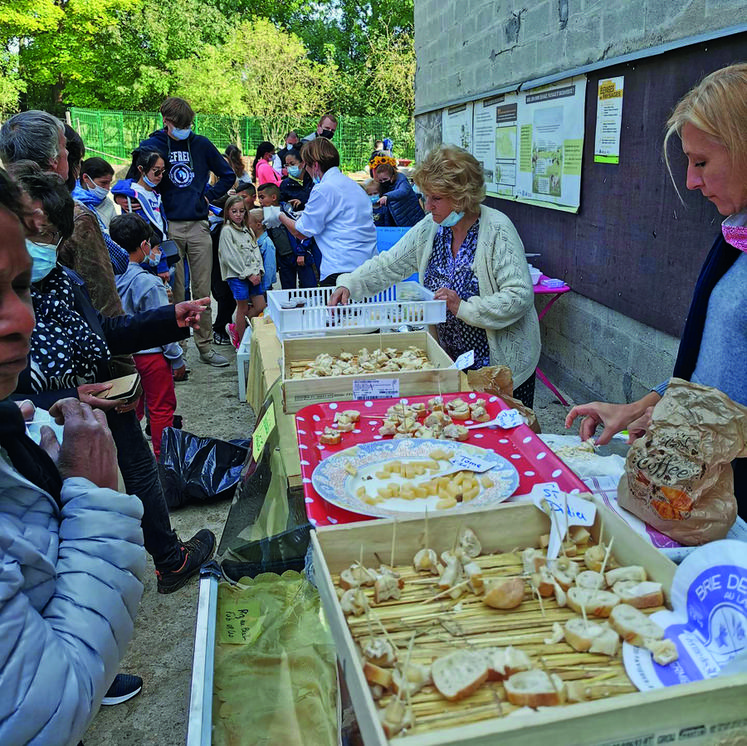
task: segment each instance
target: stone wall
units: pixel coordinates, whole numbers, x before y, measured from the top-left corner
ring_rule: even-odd
[[[460,97],[476,97],[488,91],[695,35],[747,22],[747,2],[738,0],[415,0],[416,112],[433,109]]]

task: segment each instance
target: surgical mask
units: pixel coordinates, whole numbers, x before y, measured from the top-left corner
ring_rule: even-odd
[[[153,253],[149,254],[146,258],[148,263],[150,267],[157,268],[160,262],[162,254],[160,250],[157,250]]]
[[[45,278],[53,270],[57,263],[57,249],[59,241],[57,245],[36,243],[26,238],[26,248],[32,259],[32,274],[31,279],[32,283],[38,282]]]
[[[726,242],[741,251],[747,253],[747,225],[739,225],[738,223],[746,222],[744,214],[739,214],[730,216],[722,222],[722,233]]]
[[[105,199],[109,192],[109,190],[96,184],[89,178],[88,180],[90,184],[88,190],[95,196],[101,200]]]
[[[459,212],[452,211],[440,224],[441,226],[446,227],[452,227],[458,223],[464,216],[465,213],[463,211]]]
[[[371,202],[375,204],[379,202],[380,198],[380,196],[378,195],[370,195],[370,198]]]
[[[328,139],[332,139],[334,135],[334,131],[329,129],[323,129],[321,133],[320,134],[321,137]]]
[[[320,175],[312,175],[312,179],[314,183],[314,184],[318,184],[321,182],[322,178],[322,176]]]
[[[170,135],[173,139],[181,141],[187,139],[192,131],[191,127],[186,128],[173,128]]]
[[[158,185],[152,181],[148,178],[147,174],[142,174],[142,178],[145,184],[149,187],[155,189]]]
[[[301,173],[301,168],[298,166],[287,166],[287,172],[291,177],[296,178],[300,177]]]

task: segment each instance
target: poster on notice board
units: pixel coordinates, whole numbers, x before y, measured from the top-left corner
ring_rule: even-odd
[[[554,84],[526,91],[505,93],[475,102],[472,113],[471,152],[483,166],[487,193],[491,196],[520,201],[576,213],[580,205],[581,170],[585,121],[586,76],[577,76]]]

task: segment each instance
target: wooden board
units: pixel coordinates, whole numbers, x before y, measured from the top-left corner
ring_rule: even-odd
[[[747,675],[643,693],[636,692],[623,670],[619,657],[611,662],[604,656],[575,653],[566,643],[542,646],[554,619],[573,617],[573,613],[544,598],[545,618],[536,600],[525,599],[520,608],[507,613],[489,609],[471,595],[428,604],[407,602],[409,581],[412,597],[425,598],[436,594],[420,575],[421,590],[411,591],[417,580],[408,567],[416,550],[422,546],[424,525],[420,519],[397,522],[395,564],[408,574],[402,600],[371,607],[388,629],[398,648],[406,647],[413,630],[418,631],[412,660],[425,663],[440,654],[472,643],[481,646],[498,645],[539,646],[548,669],[569,680],[584,679],[596,701],[555,708],[525,716],[497,717],[500,684],[488,684],[463,701],[451,704],[429,689],[413,697],[413,710],[422,717],[411,733],[391,740],[398,744],[418,746],[453,743],[536,746],[548,738],[555,744],[615,743],[615,739],[642,738],[641,743],[657,743],[657,738],[673,729],[704,725],[707,739],[710,727],[742,717],[747,694]],[[320,528],[312,539],[317,584],[331,626],[365,743],[380,745],[388,743],[379,724],[377,710],[361,668],[354,637],[367,637],[366,617],[355,618],[350,627],[338,605],[334,577],[358,558],[362,543],[364,565],[377,567],[376,553],[387,564],[391,558],[392,520]],[[463,525],[475,529],[483,545],[483,553],[508,552],[518,547],[538,546],[538,537],[549,530],[548,519],[531,505],[519,504],[481,510],[465,515],[432,517],[429,521],[429,544],[438,552],[451,548],[456,534]],[[620,564],[644,564],[650,577],[670,588],[675,566],[602,505],[591,534],[597,540],[601,520],[604,524],[604,542],[614,536],[613,554]],[[491,576],[516,572],[505,556],[477,559]],[[500,706],[504,716],[515,708],[503,701]],[[694,735],[688,743],[711,743]],[[458,614],[451,607],[461,602]]]
[[[440,392],[447,393],[460,391],[460,371],[449,367],[454,363],[427,331],[288,339],[283,342],[284,403],[286,412],[291,413],[311,404],[322,402],[353,400],[353,380],[399,379],[399,396],[418,395]],[[337,355],[343,352],[354,354],[365,347],[371,350],[389,347],[404,351],[408,346],[415,346],[426,351],[433,368],[415,371],[375,372],[364,374],[291,379],[291,373],[296,371],[298,362],[310,362],[321,353]]]

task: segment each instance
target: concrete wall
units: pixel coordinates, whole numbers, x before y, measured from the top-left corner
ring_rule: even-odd
[[[701,33],[747,22],[747,4],[742,0],[415,0],[416,112],[434,108],[448,101],[465,96],[475,96],[505,85],[517,83]]]
[[[559,298],[541,322],[542,342],[542,355],[540,366],[556,387],[567,394],[577,403],[600,399],[615,402],[630,402],[644,396],[652,387],[671,377],[679,343],[678,339],[634,320],[571,291]],[[546,305],[547,300],[537,298],[538,313]]]

